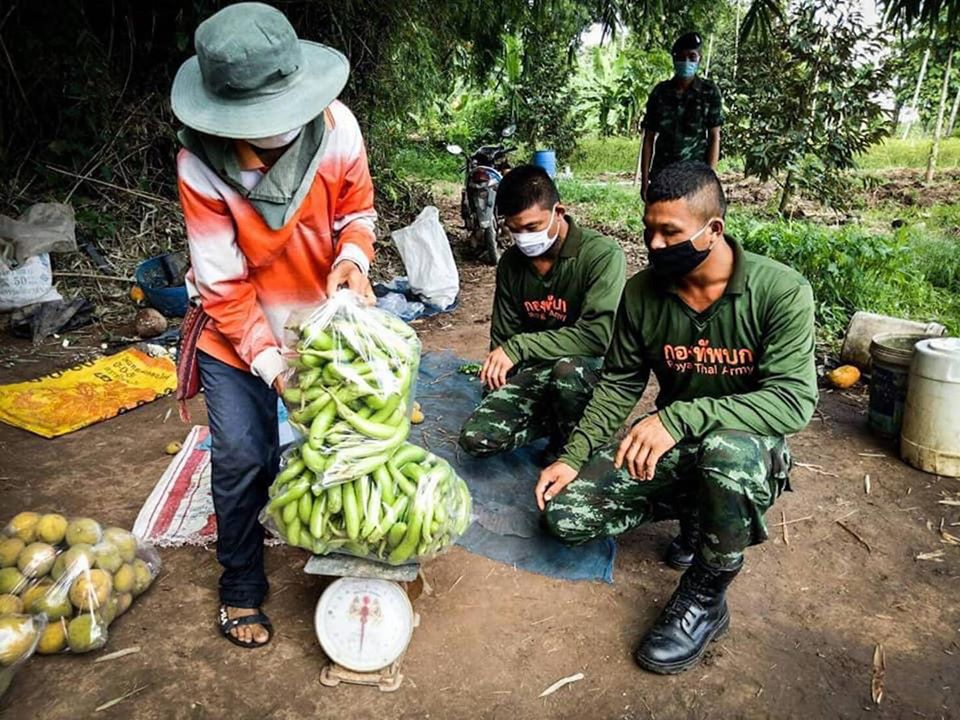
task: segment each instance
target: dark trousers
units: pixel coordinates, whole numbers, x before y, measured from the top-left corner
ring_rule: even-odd
[[[276,393],[255,375],[237,369],[201,351],[198,355],[201,383],[204,391],[211,437],[212,490],[218,530],[217,557],[223,569],[219,584],[221,603],[234,607],[255,608],[261,605],[267,593],[268,585],[264,567],[264,530],[257,517],[268,500],[267,491],[278,470],[279,447]]]

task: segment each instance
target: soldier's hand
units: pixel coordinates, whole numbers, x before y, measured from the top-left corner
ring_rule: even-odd
[[[535,489],[536,502],[541,511],[545,510],[545,504],[556,496],[572,481],[577,477],[578,471],[561,461],[556,461],[542,471]]]
[[[657,463],[664,453],[673,448],[676,442],[664,426],[657,413],[643,419],[634,425],[621,443],[615,458],[614,464],[619,469],[625,464],[630,475],[637,480],[644,481],[653,479]]]
[[[494,390],[498,389],[506,383],[508,372],[514,367],[514,363],[506,354],[502,347],[499,347],[490,352],[484,362],[480,372],[480,380],[490,388]]]

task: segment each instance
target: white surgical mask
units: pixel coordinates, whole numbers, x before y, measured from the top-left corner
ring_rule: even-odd
[[[544,230],[529,232],[511,233],[514,243],[523,254],[529,257],[537,257],[547,252],[556,241],[559,234],[559,226],[552,238],[549,234],[556,216],[555,212],[557,205],[555,204],[551,210],[551,219],[549,224]]]
[[[256,147],[262,149],[277,149],[286,146],[295,140],[303,130],[303,125],[287,132],[272,136],[252,139],[248,139],[247,142]]]

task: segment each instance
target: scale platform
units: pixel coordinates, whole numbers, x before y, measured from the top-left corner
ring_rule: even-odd
[[[321,671],[319,680],[324,686],[333,687],[343,683],[373,686],[384,692],[393,692],[401,687],[403,679],[400,666],[414,629],[419,625],[419,617],[410,604],[420,594],[422,583],[419,578],[419,564],[393,566],[345,555],[313,556],[305,566],[306,574],[340,577],[324,591],[317,605],[314,621],[318,639],[330,661]]]
[[[395,566],[346,555],[333,554],[325,556],[314,555],[307,562],[303,572],[308,574],[335,577],[349,577],[374,578],[400,582],[412,582],[418,577],[420,566],[417,562]]]

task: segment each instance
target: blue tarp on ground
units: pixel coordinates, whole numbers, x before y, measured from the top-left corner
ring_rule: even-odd
[[[457,472],[467,483],[473,495],[476,519],[459,544],[472,552],[526,570],[561,579],[611,581],[616,544],[610,539],[598,540],[573,548],[565,546],[541,527],[533,492],[541,467],[540,456],[545,444],[541,442],[516,451],[485,459],[475,459],[458,450],[457,439],[460,427],[482,398],[479,379],[458,373],[458,368],[466,361],[448,352],[424,354],[421,363],[417,394],[426,415],[426,422],[413,428],[409,441],[427,448],[451,462]]]

